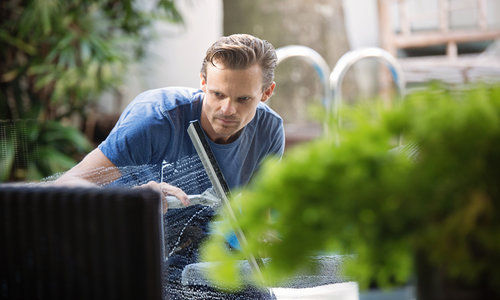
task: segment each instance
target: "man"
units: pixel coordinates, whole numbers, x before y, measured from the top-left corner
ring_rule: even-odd
[[[275,51],[270,43],[249,35],[239,34],[220,38],[208,49],[202,65],[200,76],[201,90],[185,88],[165,88],[147,91],[136,97],[125,110],[106,140],[90,153],[78,164],[58,179],[55,184],[93,185],[130,178],[125,169],[136,166],[135,170],[140,170],[145,166],[153,166],[153,171],[159,173],[164,170],[163,165],[174,164],[179,161],[184,162],[186,157],[198,157],[187,132],[190,121],[199,120],[230,189],[247,184],[261,162],[268,155],[282,155],[284,148],[284,132],[281,118],[264,103],[272,95],[275,85],[273,78],[277,59]],[[193,298],[202,298],[206,295],[224,296],[211,288],[198,286],[191,288],[182,284],[182,271],[186,265],[197,261],[197,253],[200,243],[210,232],[208,224],[215,212],[211,207],[195,205],[183,209],[166,211],[166,200],[164,207],[164,232],[168,233],[165,240],[168,256],[167,289],[170,299]],[[173,195],[187,205],[188,199],[185,191],[171,183],[187,181],[183,176],[180,181],[160,182],[165,180],[164,175],[141,186],[150,187],[160,192],[162,196]],[[260,290],[248,288],[238,294],[244,299],[267,298]],[[179,173],[175,170],[166,177],[173,178]],[[238,246],[234,242],[228,241],[231,246]],[[204,185],[196,193],[203,192]],[[142,177],[136,174],[132,177]]]
[[[201,90],[185,88],[166,88],[147,91],[139,95],[125,110],[107,139],[91,152],[78,164],[58,179],[57,184],[91,185],[102,184],[100,175],[92,170],[106,170],[106,181],[112,181],[121,177],[120,168],[129,166],[152,165],[160,165],[164,162],[173,162],[196,153],[187,132],[190,121],[199,120],[217,160],[230,188],[246,185],[265,156],[271,154],[282,155],[284,150],[284,132],[281,118],[264,103],[272,94],[276,84],[273,80],[277,58],[273,46],[267,42],[247,34],[236,34],[218,39],[207,51],[200,74]],[[185,192],[179,188],[166,182],[151,181],[141,186],[153,188],[163,195],[173,195],[187,205],[189,201]]]

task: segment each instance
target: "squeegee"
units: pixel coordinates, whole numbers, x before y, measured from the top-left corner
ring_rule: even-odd
[[[198,120],[196,120],[191,122],[187,130],[188,133],[200,159],[209,178],[213,186],[213,189],[222,202],[228,209],[231,220],[235,224],[237,220],[233,210],[232,209],[228,197],[230,194],[229,188],[216,160],[201,126]],[[261,281],[263,284],[263,277],[261,271],[261,267],[263,263],[261,259],[251,254],[247,258],[253,271]],[[233,228],[238,241],[243,247],[247,245],[247,241],[241,228]]]

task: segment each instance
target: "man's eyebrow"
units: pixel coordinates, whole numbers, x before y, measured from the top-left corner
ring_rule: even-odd
[[[208,88],[208,91],[211,92],[217,92],[223,94],[222,92],[216,89],[210,88]]]
[[[207,91],[211,93],[218,93],[224,95],[225,95],[222,91],[212,88],[207,88]],[[238,98],[254,98],[254,96],[250,94],[244,94],[237,97]]]

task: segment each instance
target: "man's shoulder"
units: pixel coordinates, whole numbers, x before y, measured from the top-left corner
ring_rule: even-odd
[[[260,121],[271,121],[279,125],[280,125],[284,122],[283,121],[280,115],[266,104],[262,102],[260,102],[257,107],[256,115]]]
[[[193,88],[185,87],[166,87],[162,88],[148,90],[140,94],[134,99],[133,104],[138,105],[152,105],[156,106],[163,112],[165,112],[187,104],[191,104],[196,101],[201,99],[203,94],[201,90]]]

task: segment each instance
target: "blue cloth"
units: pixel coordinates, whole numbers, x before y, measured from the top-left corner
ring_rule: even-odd
[[[177,87],[171,87],[146,91],[137,96],[126,108],[106,140],[98,146],[105,156],[118,167],[145,165],[157,165],[159,173],[162,163],[173,163],[185,157],[196,155],[196,152],[187,132],[190,121],[199,120],[204,94],[201,90]],[[245,185],[250,180],[253,173],[257,170],[262,159],[269,154],[283,155],[284,146],[284,132],[281,117],[265,104],[260,101],[254,118],[243,130],[239,137],[233,142],[229,144],[217,144],[209,140],[213,152],[230,189]]]

